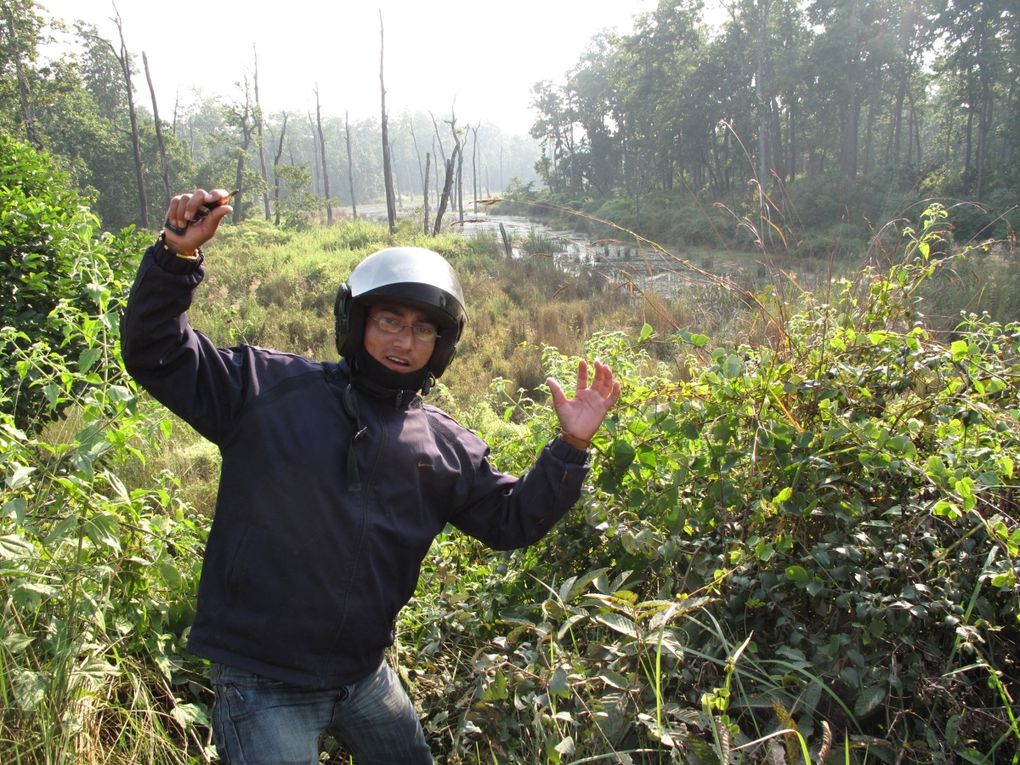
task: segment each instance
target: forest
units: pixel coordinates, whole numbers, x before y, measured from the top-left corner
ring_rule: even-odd
[[[1020,763],[1020,475],[1020,210],[1020,23],[1008,0],[732,0],[712,22],[701,3],[663,0],[626,32],[597,35],[567,74],[535,83],[531,136],[506,135],[491,122],[462,122],[451,105],[357,120],[333,103],[293,115],[261,102],[257,49],[228,97],[199,98],[160,115],[144,51],[126,29],[110,40],[85,23],[53,19],[36,0],[8,0],[0,25],[0,763],[216,763],[208,663],[185,650],[217,488],[220,452],[140,389],[120,358],[120,321],[142,252],[156,238],[171,194],[196,187],[237,189],[233,215],[206,248],[207,274],[189,318],[220,345],[250,344],[335,360],[332,309],[338,283],[365,255],[394,244],[430,247],[452,262],[464,284],[469,319],[451,371],[427,397],[489,443],[494,465],[514,475],[526,470],[557,429],[545,378],[569,379],[580,358],[605,360],[621,380],[622,396],[590,447],[591,470],[578,505],[537,545],[498,553],[449,528],[434,541],[388,657],[412,697],[437,763],[463,764]],[[596,243],[639,253],[628,266],[566,258],[541,224],[575,228]],[[469,220],[527,218],[531,233],[461,233]],[[675,276],[676,289],[659,293],[637,277],[654,262]],[[43,55],[50,34],[61,23],[78,42],[58,56]],[[353,762],[338,741],[324,740],[322,762]]]
[[[573,206],[588,204],[603,215],[671,243],[714,241],[718,235],[705,208],[721,204],[741,215],[763,206],[779,225],[795,225],[803,240],[786,244],[816,256],[859,246],[884,222],[928,197],[978,204],[953,211],[957,236],[988,236],[1007,216],[1014,227],[1017,221],[1020,96],[1018,89],[1018,20],[1015,6],[1005,0],[986,2],[883,0],[872,2],[753,0],[724,3],[726,21],[712,29],[705,22],[702,2],[661,2],[655,12],[637,18],[631,35],[597,37],[563,82],[545,81],[534,86],[537,119],[531,132],[543,149],[538,171],[553,198]],[[766,201],[748,193],[749,178],[761,191]]]

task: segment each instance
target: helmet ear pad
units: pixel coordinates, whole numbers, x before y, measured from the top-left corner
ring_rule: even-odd
[[[345,282],[339,288],[334,306],[335,328],[335,339],[337,350],[342,357],[351,357],[362,345],[365,326],[365,307],[353,298],[349,283]]]
[[[465,320],[462,315],[455,325],[447,327],[441,330],[441,335],[436,344],[428,365],[431,372],[437,377],[441,376],[456,354],[457,345],[465,325]]]

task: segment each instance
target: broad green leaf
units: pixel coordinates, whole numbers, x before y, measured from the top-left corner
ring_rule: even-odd
[[[615,613],[608,613],[596,615],[595,619],[606,626],[619,633],[633,638],[637,638],[639,633],[637,627],[633,621],[624,615]]]
[[[0,538],[0,558],[11,560],[35,555],[35,548],[29,541],[18,535],[7,535]]]
[[[633,446],[625,441],[618,440],[613,443],[612,454],[614,472],[618,474],[622,473],[627,470],[635,458],[636,452]]]
[[[805,586],[812,580],[805,568],[799,565],[792,565],[786,568],[786,576],[800,586]]]
[[[50,684],[48,675],[44,672],[25,670],[15,670],[12,677],[14,694],[18,707],[24,712],[33,711],[44,702]]]
[[[9,517],[13,516],[15,520],[19,525],[23,523],[28,506],[27,500],[19,497],[11,500],[4,504],[2,512],[2,517]]]
[[[571,695],[571,690],[568,681],[567,674],[563,667],[557,667],[550,677],[548,683],[548,689],[551,694],[559,697],[566,698]]]
[[[102,355],[102,349],[98,348],[86,348],[79,354],[78,363],[78,367],[81,372],[86,372],[93,367]]]
[[[508,697],[508,686],[505,674],[498,670],[490,682],[486,683],[483,689],[482,696],[482,701],[489,701],[506,700]]]
[[[744,373],[744,363],[742,359],[735,354],[730,354],[725,360],[722,366],[722,371],[726,378],[733,379],[739,377]]]
[[[773,503],[778,505],[788,501],[792,497],[793,493],[792,487],[784,487],[773,499]]]
[[[187,703],[185,704],[177,704],[171,712],[171,716],[186,729],[194,725],[207,726],[210,724],[207,712],[204,707],[196,704]]]
[[[603,682],[612,687],[625,691],[631,690],[631,683],[622,675],[611,670],[607,670],[598,676]]]
[[[886,691],[885,687],[876,685],[863,689],[858,696],[854,706],[854,713],[858,718],[866,716],[879,707],[883,701],[886,695]]]
[[[639,343],[644,343],[648,341],[652,336],[654,332],[653,328],[650,324],[646,323],[642,326],[639,337]]]
[[[27,484],[32,474],[37,468],[24,465],[16,465],[12,473],[7,476],[6,481],[8,488],[15,492]]]

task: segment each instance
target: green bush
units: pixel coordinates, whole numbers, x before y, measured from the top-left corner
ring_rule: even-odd
[[[0,134],[0,321],[0,326],[12,328],[20,334],[11,337],[12,348],[26,349],[31,342],[40,341],[69,360],[76,370],[87,371],[97,365],[97,352],[68,323],[65,311],[71,305],[98,315],[101,322],[108,322],[112,315],[99,303],[104,289],[100,268],[108,266],[113,279],[121,281],[135,266],[142,239],[128,230],[118,235],[99,235],[99,219],[90,212],[77,192],[72,189],[66,175],[56,169],[48,157],[6,135]],[[15,364],[8,350],[0,359],[0,384],[9,401],[16,427],[33,430],[62,411],[55,403],[57,392],[55,388],[38,385],[41,373],[25,358]]]
[[[47,318],[63,325],[62,331],[33,337],[11,325],[0,328],[0,358],[19,378],[17,387],[0,391],[0,757],[4,763],[103,762],[183,763],[206,747],[195,734],[194,723],[206,721],[206,705],[197,682],[202,663],[183,653],[183,637],[193,618],[193,600],[205,532],[204,519],[182,502],[179,479],[165,472],[149,485],[135,486],[127,479],[171,430],[169,415],[139,394],[118,359],[118,318],[127,287],[96,244],[67,254],[71,273],[88,275],[88,296],[62,299]],[[53,420],[50,426],[33,435],[15,422],[16,403],[27,397],[38,402],[34,420]]]
[[[907,246],[912,255],[886,273],[843,284],[829,305],[808,299],[775,347],[711,348],[705,335],[685,333],[677,338],[688,349],[686,382],[678,383],[622,335],[596,335],[586,353],[608,361],[625,385],[621,401],[595,442],[593,473],[581,507],[538,547],[499,559],[466,546],[458,551],[472,562],[458,569],[446,552],[436,553],[434,581],[426,579],[404,634],[424,653],[428,679],[422,682],[430,730],[447,744],[450,762],[471,762],[479,750],[502,762],[633,761],[756,762],[800,759],[802,750],[848,762],[1010,761],[1020,742],[1014,702],[1020,681],[1014,648],[1020,639],[1020,530],[1017,526],[1020,453],[1020,326],[973,320],[958,326],[956,340],[943,344],[917,324],[916,289],[934,274],[932,231],[941,219],[936,210]],[[504,406],[528,431],[503,447],[504,467],[523,469],[554,427],[552,411],[528,399]],[[549,349],[545,363],[559,379],[568,379],[576,360]]]

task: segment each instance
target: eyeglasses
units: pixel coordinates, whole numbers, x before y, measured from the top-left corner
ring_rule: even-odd
[[[379,314],[368,317],[385,333],[395,335],[403,332],[405,328],[410,327],[414,339],[423,343],[433,343],[441,337],[433,326],[426,325],[405,323],[395,316],[384,314]]]

